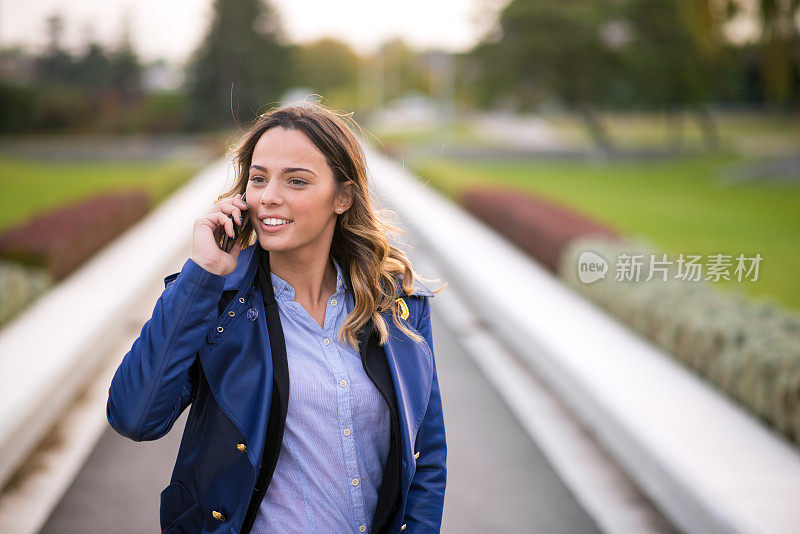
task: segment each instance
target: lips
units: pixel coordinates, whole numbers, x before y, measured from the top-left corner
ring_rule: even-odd
[[[285,219],[277,218],[265,218],[261,220],[261,226],[264,231],[269,232],[276,232],[281,230],[292,224],[293,221]],[[281,221],[286,221],[279,224],[275,224]],[[267,224],[268,222],[273,224]]]

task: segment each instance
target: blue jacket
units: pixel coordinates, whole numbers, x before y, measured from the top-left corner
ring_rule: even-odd
[[[282,332],[277,324],[269,324],[270,309],[257,281],[259,261],[255,243],[241,251],[236,270],[227,276],[214,275],[188,259],[179,272],[165,278],[165,288],[140,335],[118,368],[110,386],[107,413],[109,423],[119,433],[136,441],[153,440],[165,435],[186,407],[191,406],[170,484],[161,493],[161,526],[164,532],[248,533],[254,509],[267,487],[256,487],[268,480],[277,457],[265,457],[282,435],[286,406],[279,404],[283,394],[276,370],[281,357],[285,366],[285,351],[272,360]],[[413,295],[406,295],[398,283],[397,298],[402,298],[408,310],[407,325],[425,338],[415,343],[396,326],[388,310],[383,312],[390,338],[381,349],[393,396],[391,404],[399,432],[399,500],[385,510],[385,532],[438,532],[441,524],[446,478],[446,445],[442,407],[432,345],[429,300],[434,294],[416,282]],[[282,408],[283,418],[277,417],[276,403]]]

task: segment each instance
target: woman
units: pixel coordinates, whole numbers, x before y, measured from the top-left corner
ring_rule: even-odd
[[[171,482],[161,494],[161,528],[166,532],[225,532],[236,533],[439,532],[446,481],[446,447],[442,406],[432,348],[429,300],[434,295],[417,281],[407,256],[388,242],[389,226],[381,222],[371,206],[365,159],[360,144],[341,117],[317,104],[274,109],[258,118],[235,151],[236,183],[194,226],[192,255],[178,273],[168,276],[153,313],[119,367],[109,389],[107,417],[115,431],[136,441],[156,439],[166,434],[183,410],[191,404]],[[219,247],[223,234],[234,238],[234,223],[240,231],[229,254]]]

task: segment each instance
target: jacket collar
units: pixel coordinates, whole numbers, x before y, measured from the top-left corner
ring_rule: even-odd
[[[255,243],[240,251],[238,258],[238,264],[233,272],[225,276],[225,278],[223,290],[239,290],[245,287],[249,287],[254,283],[257,265],[255,250],[259,243]],[[414,290],[413,296],[424,296],[431,297],[435,295],[425,286],[422,283],[415,279],[413,286]],[[399,298],[405,296],[409,296],[403,290],[401,284],[401,278],[396,276],[397,290],[395,298]],[[346,283],[350,288],[349,274],[345,273]]]

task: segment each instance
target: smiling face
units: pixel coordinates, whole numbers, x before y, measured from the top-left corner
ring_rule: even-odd
[[[343,194],[346,188],[342,188],[342,194],[337,195],[335,179],[324,155],[305,134],[298,130],[273,127],[265,132],[255,145],[246,190],[246,200],[250,207],[248,214],[260,245],[266,250],[278,252],[299,252],[303,255],[327,254],[330,249],[339,208],[342,214],[350,206]],[[274,217],[292,222],[273,221]],[[268,224],[276,222],[280,223],[274,227]]]

